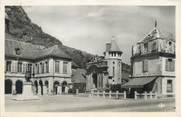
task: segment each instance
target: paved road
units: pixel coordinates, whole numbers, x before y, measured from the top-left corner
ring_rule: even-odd
[[[168,99],[150,100],[144,101],[146,100],[131,100],[133,99],[121,100],[109,99],[97,98],[79,97],[68,95],[62,95],[60,96],[40,96],[40,100],[26,101],[16,101],[12,100],[13,96],[6,96],[5,99],[5,107],[6,111],[11,112],[23,111],[25,112],[29,111],[30,112],[76,112],[90,111],[95,112],[155,112],[162,111],[160,112],[167,111],[175,111],[174,106],[175,108],[175,100],[173,99]]]

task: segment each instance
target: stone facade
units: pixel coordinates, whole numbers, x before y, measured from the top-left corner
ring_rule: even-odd
[[[109,85],[120,84],[126,79],[128,79],[130,72],[130,66],[122,62],[121,56],[122,54],[122,50],[121,52],[115,40],[112,40],[111,43],[107,43],[106,46],[106,50],[104,53],[104,57],[95,57],[92,61],[87,64],[87,71],[86,86],[86,90],[96,89],[101,90],[108,88]]]

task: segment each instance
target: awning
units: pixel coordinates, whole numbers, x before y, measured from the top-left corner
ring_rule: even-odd
[[[150,78],[136,78],[132,79],[123,85],[122,84],[122,88],[143,88],[145,84],[146,85],[149,84],[151,82],[155,79],[157,78],[155,77],[150,77],[152,78],[148,77]]]

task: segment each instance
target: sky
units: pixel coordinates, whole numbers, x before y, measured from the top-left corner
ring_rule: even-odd
[[[130,64],[131,51],[132,45],[135,45],[137,41],[142,40],[154,27],[155,20],[157,20],[157,26],[162,34],[166,35],[171,34],[175,35],[175,7],[171,6],[27,6],[23,8],[33,23],[37,24],[41,27],[43,31],[55,37],[61,41],[64,45],[85,51],[89,53],[98,55],[102,56],[105,49],[105,44],[113,39],[116,40],[119,47],[123,52],[122,57],[122,61],[128,64]]]

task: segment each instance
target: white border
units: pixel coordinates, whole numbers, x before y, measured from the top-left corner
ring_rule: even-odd
[[[181,33],[181,22],[180,24],[181,18],[181,12],[180,14],[181,8],[181,1],[179,0],[106,0],[68,0],[70,1],[64,0],[66,1],[58,0],[1,0],[0,3],[0,38],[1,36],[0,43],[0,48],[1,46],[0,53],[0,76],[0,98],[0,116],[5,117],[3,116],[12,117],[17,117],[44,116],[50,116],[57,117],[62,116],[73,117],[77,116],[82,117],[87,117],[98,116],[98,117],[102,116],[107,117],[118,116],[129,117],[136,116],[140,117],[151,116],[149,117],[158,116],[162,116],[163,117],[170,116],[174,117],[181,116],[181,106],[180,108],[181,102],[181,90],[180,92],[181,86],[180,87],[181,79],[181,71],[180,73],[181,67],[181,50],[180,45],[181,47],[181,41],[180,37]],[[83,112],[79,113],[79,112],[70,113],[60,112],[56,113],[40,112],[5,112],[4,105],[4,53],[4,6],[6,5],[11,5],[32,6],[38,5],[43,6],[71,5],[115,5],[128,6],[126,5],[133,6],[156,6],[154,5],[160,6],[164,6],[171,5],[176,6],[176,25],[175,23],[176,29],[176,112],[144,112],[146,113],[140,112],[95,112],[97,113],[89,112]]]

